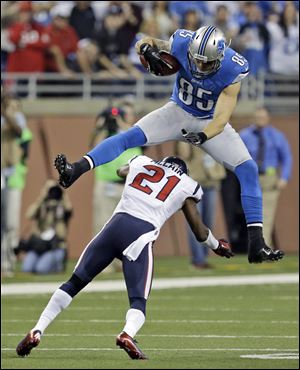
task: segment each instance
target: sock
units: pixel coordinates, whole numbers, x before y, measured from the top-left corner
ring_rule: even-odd
[[[125,332],[131,337],[133,338],[143,325],[145,321],[145,316],[142,311],[135,309],[130,309],[127,311],[126,318],[126,323],[123,330]]]
[[[76,181],[81,175],[93,168],[93,164],[91,160],[88,156],[84,156],[78,161],[73,163],[74,169],[73,171],[71,181],[72,179],[72,183]]]
[[[235,168],[234,172],[238,178],[240,184],[241,190],[241,202],[247,224],[256,223],[262,223],[263,219],[262,202],[262,195],[260,186],[257,166],[254,160],[248,160]]]
[[[44,331],[48,326],[56,317],[57,315],[71,303],[72,299],[72,297],[65,292],[60,289],[57,289],[52,296],[46,307],[42,313],[37,323],[33,329],[31,330],[38,330],[43,334]]]
[[[250,224],[251,225],[247,225],[248,235],[249,246],[251,247],[251,252],[255,251],[259,251],[262,247],[262,242],[264,247],[263,230],[262,225],[260,226],[254,226]]]

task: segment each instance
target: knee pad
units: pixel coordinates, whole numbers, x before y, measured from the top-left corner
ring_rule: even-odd
[[[85,282],[78,277],[74,274],[73,274],[70,279],[66,283],[62,284],[59,288],[69,294],[72,298],[88,284],[88,282]]]
[[[137,297],[130,297],[129,299],[130,303],[130,307],[133,309],[137,309],[143,312],[143,313],[146,317],[146,300],[145,298]]]

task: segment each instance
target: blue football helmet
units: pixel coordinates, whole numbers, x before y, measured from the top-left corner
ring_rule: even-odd
[[[186,174],[188,174],[188,168],[186,164],[183,160],[178,157],[174,156],[168,156],[163,159],[162,162],[169,163],[170,163],[181,170],[183,172]]]

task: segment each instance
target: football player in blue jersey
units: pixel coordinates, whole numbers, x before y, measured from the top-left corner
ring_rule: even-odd
[[[257,166],[240,137],[228,122],[236,105],[242,79],[246,77],[249,72],[248,62],[245,58],[230,48],[222,31],[213,25],[202,27],[195,32],[179,29],[167,41],[146,37],[136,43],[137,54],[143,55],[149,66],[149,71],[156,75],[162,75],[165,67],[165,62],[160,55],[159,51],[163,50],[173,55],[179,61],[180,65],[170,102],[145,116],[127,131],[109,138],[99,144],[78,161],[70,164],[64,155],[58,155],[55,161],[55,165],[59,173],[61,185],[66,188],[79,178],[82,174],[91,169],[114,159],[127,149],[138,146],[154,145],[173,140],[185,141],[200,147],[217,161],[236,174],[241,187],[241,201],[247,225],[248,235],[248,259],[250,263],[279,260],[283,257],[283,252],[279,250],[273,250],[266,245],[263,236],[262,197]]]

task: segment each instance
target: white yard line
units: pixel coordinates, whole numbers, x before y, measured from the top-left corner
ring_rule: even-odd
[[[299,353],[272,353],[270,354],[257,354],[247,355],[243,355],[239,356],[242,358],[253,359],[274,360],[279,360],[277,359],[284,360],[282,359],[289,360],[299,360]]]
[[[288,273],[284,274],[270,274],[235,276],[202,277],[176,278],[162,278],[153,280],[153,290],[160,289],[183,288],[196,287],[219,286],[250,285],[279,284],[288,284],[299,283],[299,275],[296,273]],[[1,295],[31,294],[52,293],[63,283],[61,282],[57,282],[55,283],[22,283],[2,284],[1,289]],[[82,290],[85,292],[93,292],[122,291],[126,290],[125,282],[122,280],[112,280],[110,281],[93,281]]]

